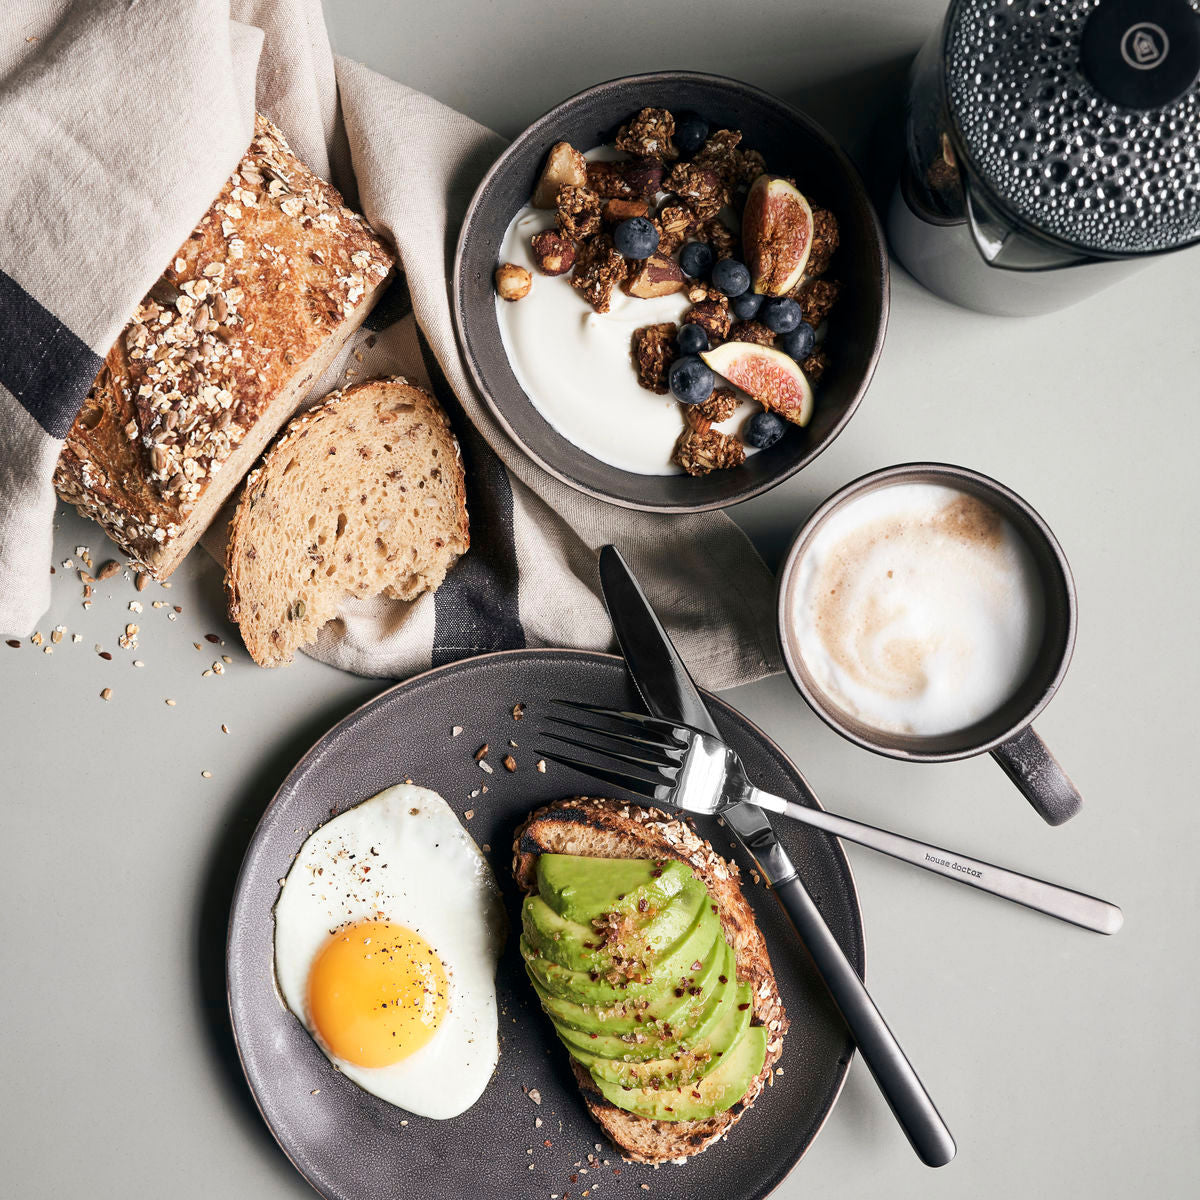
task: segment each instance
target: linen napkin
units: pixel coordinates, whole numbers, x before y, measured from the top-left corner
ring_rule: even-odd
[[[357,379],[396,373],[433,390],[449,412],[465,453],[472,548],[438,591],[408,603],[388,599],[348,600],[308,653],[359,674],[397,677],[480,652],[526,646],[616,647],[598,588],[595,551],[613,541],[624,551],[702,685],[720,688],[748,682],[779,669],[773,635],[772,576],[739,528],[724,514],[661,516],[620,510],[579,494],[532,464],[494,422],[460,362],[452,323],[449,274],[454,240],[473,189],[504,143],[485,128],[422,94],[332,53],[318,0],[18,0],[0,33],[0,126],[5,132],[0,189],[0,631],[26,634],[47,606],[54,497],[50,479],[61,443],[110,343],[205,210],[249,142],[255,106],[282,128],[299,157],[338,187],[398,249],[403,270],[363,329],[314,388],[308,402]],[[204,543],[223,558],[224,522],[218,519]]]

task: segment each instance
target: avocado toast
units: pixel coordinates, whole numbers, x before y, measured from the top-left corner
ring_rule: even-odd
[[[773,1073],[788,1025],[762,935],[737,880],[737,870],[687,825],[657,810],[608,799],[573,798],[534,811],[515,834],[514,875],[524,894],[522,950],[530,980],[566,1049],[589,1111],[628,1160],[654,1163],[697,1155],[721,1136],[750,1108]]]

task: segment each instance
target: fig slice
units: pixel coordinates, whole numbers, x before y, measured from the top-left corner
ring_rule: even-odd
[[[745,260],[750,270],[754,292],[769,296],[783,296],[800,282],[813,244],[813,214],[807,199],[788,180],[762,175],[753,183],[746,200],[742,220],[742,236]]]
[[[807,425],[813,413],[814,401],[812,388],[799,365],[787,355],[773,348],[753,343],[730,341],[700,356],[710,368],[769,409],[800,426]]]

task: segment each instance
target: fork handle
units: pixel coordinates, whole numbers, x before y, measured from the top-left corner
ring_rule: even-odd
[[[863,1059],[918,1156],[927,1166],[936,1167],[949,1163],[957,1151],[954,1139],[901,1047],[872,1000],[864,984],[842,950],[800,879],[795,877],[771,885],[792,922],[847,1025]]]
[[[838,815],[821,809],[810,808],[756,790],[752,802],[762,807],[930,871],[1095,932],[1113,935],[1123,924],[1122,909],[1101,899]]]

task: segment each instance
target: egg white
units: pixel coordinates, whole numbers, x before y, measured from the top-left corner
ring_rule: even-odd
[[[328,821],[307,838],[292,864],[275,905],[275,981],[285,1006],[315,1035],[307,1004],[307,981],[312,962],[337,927],[364,920],[384,920],[415,930],[431,944],[444,966],[449,984],[449,1009],[428,1043],[391,1066],[368,1068],[349,1063],[316,1044],[347,1078],[384,1100],[410,1112],[436,1119],[453,1118],[471,1106],[484,1091],[498,1060],[497,1014],[494,976],[506,933],[507,919],[492,870],[445,801],[433,790],[398,784]]]

